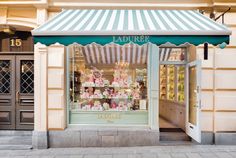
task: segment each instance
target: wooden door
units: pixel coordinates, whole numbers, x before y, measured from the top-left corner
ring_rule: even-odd
[[[33,57],[34,56],[30,55],[21,56],[23,55],[19,56],[16,56],[16,107],[16,129],[33,129],[34,119],[34,62]]]
[[[15,129],[15,56],[10,56],[0,55],[0,129]]]
[[[12,130],[16,129],[29,130],[33,129],[34,123],[34,64],[33,55],[0,55],[0,129],[8,129]]]

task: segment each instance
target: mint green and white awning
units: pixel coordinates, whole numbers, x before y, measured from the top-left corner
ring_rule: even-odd
[[[227,27],[214,21],[195,11],[189,10],[65,10],[38,28],[32,31],[35,41],[47,44],[51,44],[57,42],[67,45],[75,42],[83,45],[95,42],[103,45],[112,42],[121,44],[125,44],[129,41],[140,44],[147,42],[151,42],[159,45],[168,42],[178,45],[185,43],[190,43],[196,45],[207,42],[215,45],[223,43],[223,42],[228,43],[231,32]],[[140,36],[146,36],[141,38]]]

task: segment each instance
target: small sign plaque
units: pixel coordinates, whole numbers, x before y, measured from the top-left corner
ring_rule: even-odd
[[[22,40],[18,38],[10,38],[10,47],[21,47],[22,45]]]
[[[149,41],[149,36],[141,35],[139,36],[113,36],[113,42],[116,43],[127,43],[131,42],[138,43],[148,43]]]

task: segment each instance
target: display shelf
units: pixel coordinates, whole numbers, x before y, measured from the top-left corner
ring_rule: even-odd
[[[167,99],[171,100],[175,100],[175,69],[174,65],[168,65],[167,68]]]
[[[127,125],[132,124],[140,125],[144,125],[148,124],[148,111],[146,110],[136,110],[134,111],[90,111],[70,111],[70,118],[71,124],[123,124]]]
[[[179,66],[177,69],[177,73],[178,77],[177,75],[178,80],[177,83],[178,81],[177,85],[178,89],[177,87],[177,101],[182,102],[184,102],[185,98],[185,94],[184,87],[185,82],[184,78],[185,74],[185,67],[183,66]]]
[[[166,90],[167,79],[166,72],[166,67],[163,65],[161,65],[160,68],[160,98],[162,99],[166,99],[166,93],[167,95]]]

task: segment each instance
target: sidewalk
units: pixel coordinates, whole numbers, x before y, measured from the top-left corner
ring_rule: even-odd
[[[236,146],[226,146],[204,145],[190,145],[188,146],[166,146],[144,147],[134,147],[112,148],[54,148],[43,150],[0,150],[0,158],[236,158]]]

